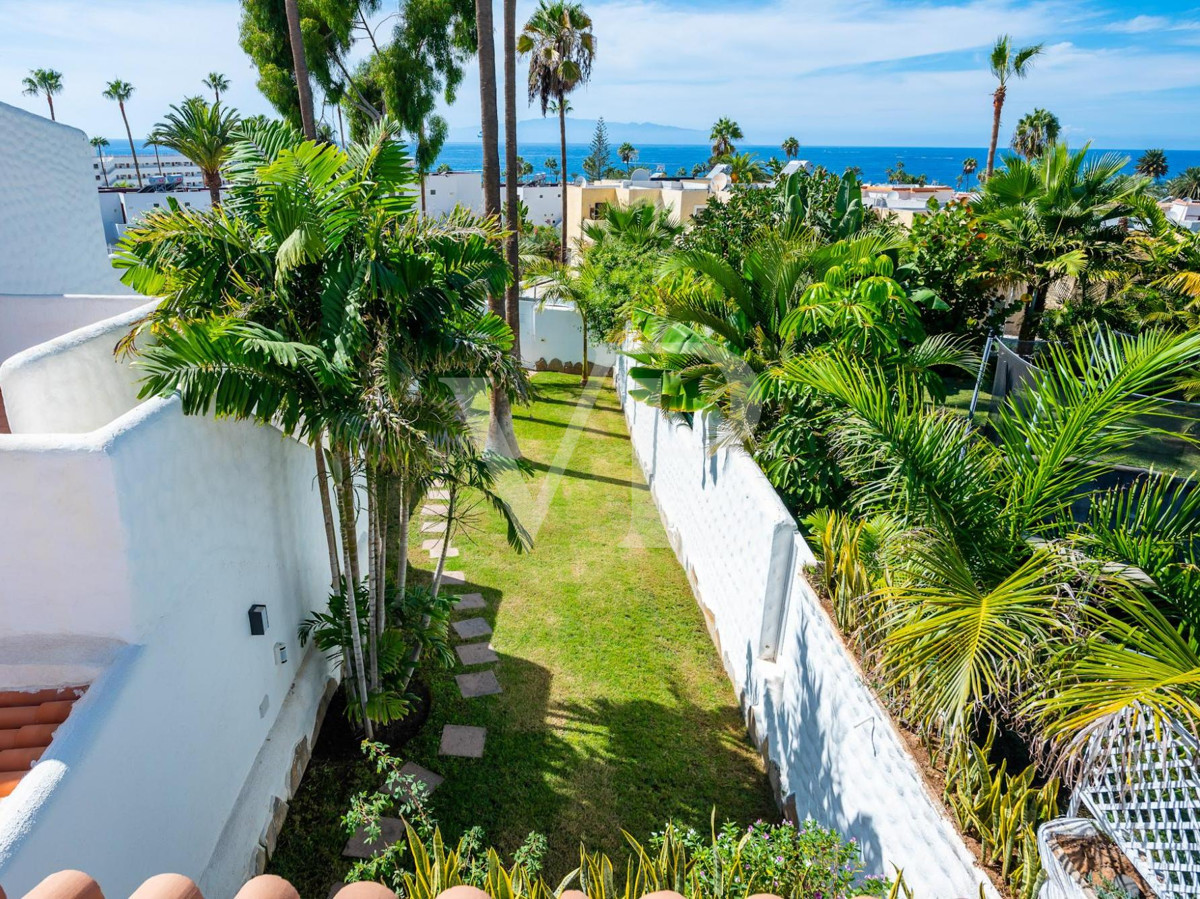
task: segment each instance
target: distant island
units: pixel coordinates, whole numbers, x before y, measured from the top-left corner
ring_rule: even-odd
[[[615,144],[629,142],[637,145],[707,145],[709,140],[707,131],[646,122],[641,123],[606,121],[609,140]],[[557,119],[551,115],[544,118],[526,119],[518,122],[518,136],[521,143],[556,143],[559,138]],[[588,143],[598,120],[592,119],[567,117],[567,141],[574,144]],[[479,139],[478,127],[450,128],[448,141],[454,143],[477,143]]]

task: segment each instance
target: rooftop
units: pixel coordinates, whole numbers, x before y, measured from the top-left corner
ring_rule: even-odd
[[[49,746],[57,729],[68,717],[76,701],[87,690],[86,686],[31,691],[0,691],[0,800],[9,796]]]

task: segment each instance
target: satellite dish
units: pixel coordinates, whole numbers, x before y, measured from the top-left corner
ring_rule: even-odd
[[[579,176],[576,180],[575,185],[582,188],[587,186],[587,179],[583,176]]]
[[[712,176],[711,181],[712,188],[718,191],[723,190],[728,186],[730,179],[728,175],[723,172],[718,172]]]
[[[637,168],[631,173],[630,178],[633,182],[642,182],[649,181],[651,177],[651,173],[646,168]]]

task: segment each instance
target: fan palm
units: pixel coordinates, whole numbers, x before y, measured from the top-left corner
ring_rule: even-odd
[[[1049,146],[1056,143],[1061,129],[1060,122],[1054,114],[1044,109],[1038,108],[1020,119],[1014,133],[1011,146],[1013,150],[1029,160],[1041,156]]]
[[[725,157],[733,156],[737,151],[733,141],[742,139],[744,135],[739,125],[730,118],[722,117],[715,122],[710,132],[710,139],[712,143],[712,157],[719,160]]]
[[[1186,169],[1168,183],[1168,189],[1172,196],[1195,199],[1200,199],[1200,166],[1193,166]]]
[[[1169,168],[1167,158],[1163,149],[1150,149],[1145,151],[1135,164],[1135,171],[1139,174],[1151,178],[1156,181],[1160,180],[1168,174]]]
[[[116,79],[108,83],[102,94],[105,98],[116,101],[118,104],[126,131],[131,153],[135,167],[135,171],[139,188],[143,187],[143,183],[137,156],[127,116],[125,105],[132,95],[135,89],[133,85],[120,79]]]
[[[30,71],[29,75],[22,79],[23,93],[32,96],[45,95],[52,121],[56,121],[53,97],[63,91],[62,74],[56,70],[38,68]]]
[[[968,157],[963,160],[961,174],[958,180],[960,189],[963,185],[963,182],[977,171],[978,163],[976,157]]]
[[[104,158],[104,149],[109,146],[109,142],[106,138],[97,136],[89,139],[90,145],[96,148],[100,161],[100,167],[102,174],[104,185],[107,189],[109,185],[107,173],[107,169]]]
[[[214,92],[214,104],[220,104],[221,98],[221,92],[227,90],[229,86],[229,81],[225,75],[215,71],[210,73],[201,81],[205,86]]]
[[[1153,202],[1145,195],[1146,180],[1121,174],[1128,160],[1110,153],[1090,160],[1087,147],[1072,153],[1065,144],[1055,144],[1035,160],[1011,158],[1006,167],[987,180],[975,209],[989,229],[989,238],[998,251],[1001,273],[1009,283],[1026,285],[1028,297],[1019,335],[1024,342],[1036,338],[1051,286],[1061,278],[1073,276],[1082,292],[1089,278],[1109,278],[1116,262],[1126,253],[1127,218],[1147,219]]]
[[[624,142],[618,147],[617,152],[618,157],[627,167],[631,167],[633,162],[637,160],[639,154],[637,149],[630,143]]]
[[[544,117],[553,101],[559,120],[561,169],[563,180],[568,176],[565,119],[568,106],[566,96],[589,79],[597,46],[590,19],[581,4],[562,0],[539,0],[539,5],[525,26],[517,42],[518,53],[529,56],[528,96],[530,100],[538,99]],[[561,258],[564,263],[567,259],[567,198],[565,188],[562,192],[562,219]]]
[[[155,148],[164,147],[174,150],[190,160],[200,168],[213,205],[220,206],[221,199],[222,169],[229,157],[240,121],[235,110],[223,109],[216,103],[209,105],[201,96],[186,98],[180,106],[171,106],[164,120],[156,125],[152,135],[152,144]]]
[[[800,147],[799,141],[794,136],[790,136],[783,141],[781,148],[788,160],[798,158]]]
[[[1011,36],[1003,35],[996,39],[990,54],[989,61],[990,70],[998,83],[993,93],[993,121],[986,168],[986,176],[991,179],[995,166],[995,158],[999,135],[1003,107],[1007,96],[1008,84],[1011,79],[1022,79],[1027,76],[1033,62],[1043,51],[1043,44],[1037,44],[1018,49],[1014,48]]]

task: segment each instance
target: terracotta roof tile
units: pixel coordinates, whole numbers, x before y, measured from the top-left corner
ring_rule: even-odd
[[[11,794],[22,778],[39,759],[49,746],[58,727],[69,715],[75,702],[86,690],[85,686],[33,691],[0,691],[0,800]]]

